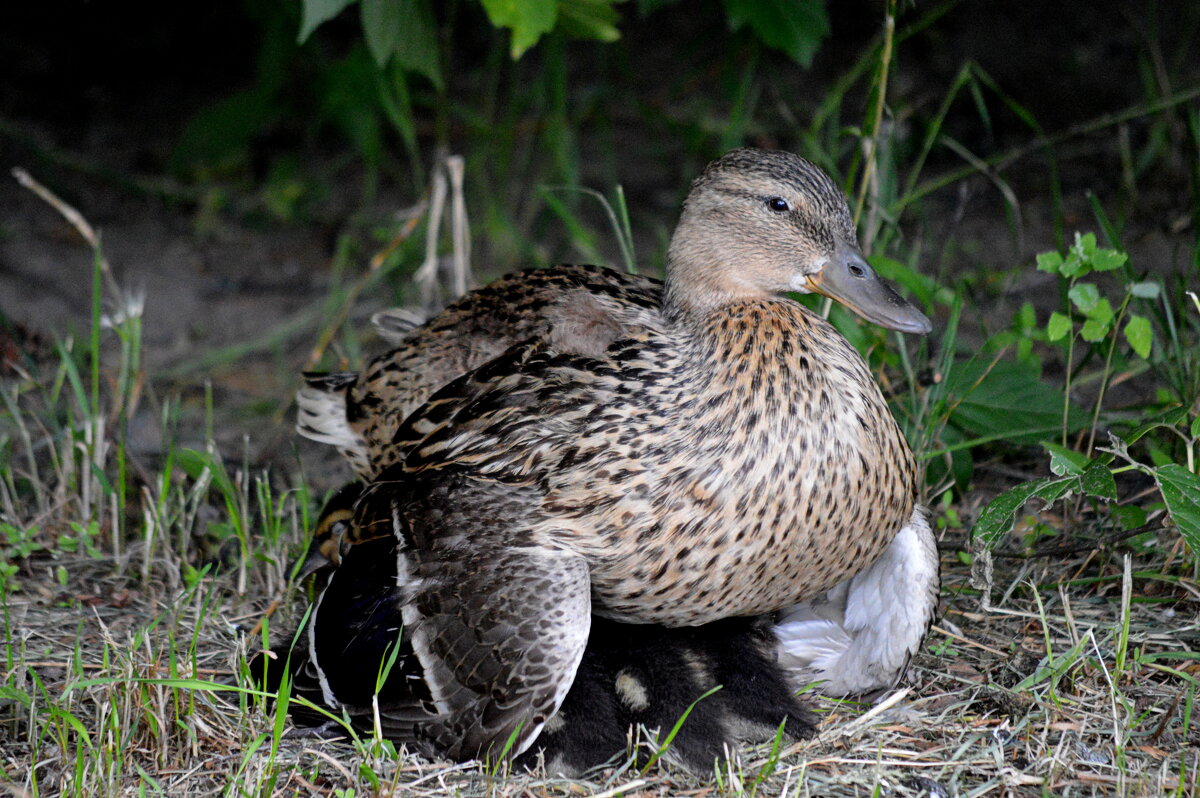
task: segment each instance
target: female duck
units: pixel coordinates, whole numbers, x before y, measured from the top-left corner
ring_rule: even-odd
[[[914,332],[928,331],[928,321],[877,279],[858,253],[845,200],[821,170],[793,155],[740,149],[712,164],[694,184],[670,247],[662,310],[619,322],[619,334],[601,353],[557,353],[545,340],[519,346],[445,386],[406,419],[388,444],[398,454],[360,499],[347,538],[352,544],[394,537],[399,617],[404,627],[398,667],[409,677],[391,682],[382,710],[394,721],[393,734],[461,759],[497,750],[513,735],[515,753],[527,749],[568,693],[588,636],[591,612],[618,621],[684,626],[802,606],[845,584],[844,628],[855,631],[851,600],[901,580],[915,559],[928,555],[928,527],[915,523],[916,471],[911,454],[861,358],[830,325],[779,293],[820,290],[882,325]],[[937,579],[926,574],[902,608],[879,607],[874,631],[887,631],[897,610],[912,632],[899,648],[905,659],[930,616],[929,586]],[[358,644],[345,616],[322,598],[310,634],[346,652]],[[326,701],[336,707],[357,685],[322,664],[315,659]],[[372,547],[352,547],[329,585],[334,593],[352,558]],[[849,654],[872,659],[854,639],[832,657],[835,664]]]

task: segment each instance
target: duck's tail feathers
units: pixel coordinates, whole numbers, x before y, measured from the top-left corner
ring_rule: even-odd
[[[779,660],[797,686],[820,680],[819,691],[829,695],[862,694],[894,686],[902,676],[927,633],[936,611],[939,588],[938,557],[934,536],[921,508],[915,510],[909,523],[903,527],[881,557],[867,569],[823,595],[780,612],[775,629],[779,642]]]
[[[397,307],[375,313],[371,317],[371,322],[378,334],[392,346],[399,346],[405,342],[412,330],[426,323],[430,319],[430,314],[420,308],[414,307]]]
[[[338,372],[329,374],[305,373],[306,385],[297,392],[296,397],[298,408],[296,429],[303,436],[315,441],[335,446],[359,473],[365,473],[368,468],[368,453],[365,443],[350,425],[348,415],[348,392],[359,376],[352,372]]]

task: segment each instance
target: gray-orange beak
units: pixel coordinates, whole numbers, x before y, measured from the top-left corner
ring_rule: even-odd
[[[873,270],[856,248],[840,246],[828,264],[818,274],[807,277],[809,289],[841,303],[865,319],[886,328],[914,334],[927,334],[933,329],[930,320],[920,311],[901,296]]]

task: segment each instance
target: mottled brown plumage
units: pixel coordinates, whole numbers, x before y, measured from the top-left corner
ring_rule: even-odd
[[[390,329],[386,334],[396,344],[392,350],[370,361],[361,373],[308,374],[309,385],[299,395],[298,431],[307,437],[337,445],[361,478],[370,478],[395,461],[398,452],[392,442],[400,423],[443,385],[503,354],[510,347],[528,341],[545,341],[557,350],[597,356],[646,316],[657,316],[661,301],[661,282],[599,266],[558,266],[512,273],[462,297],[424,324],[400,334]],[[375,321],[381,330],[392,327],[388,313]]]
[[[404,628],[403,667],[419,676],[420,689],[394,686],[385,711],[402,739],[420,740],[453,757],[489,755],[516,731],[515,752],[527,749],[567,694],[586,641],[591,613],[626,622],[688,626],[778,610],[812,599],[870,567],[913,516],[917,471],[907,446],[863,360],[831,325],[781,293],[818,290],[834,296],[875,321],[906,331],[927,332],[928,322],[876,278],[858,252],[845,200],[821,170],[793,155],[741,149],[712,164],[693,186],[671,245],[661,307],[652,306],[653,285],[644,285],[636,303],[589,288],[570,288],[544,312],[508,322],[512,340],[530,337],[440,388],[412,411],[377,388],[394,367],[370,371],[350,389],[371,478],[345,536],[352,545],[376,547],[381,540],[396,549],[394,609]],[[475,357],[449,346],[442,357],[413,357],[419,376],[417,397]],[[345,605],[333,614],[321,599],[311,634],[345,636]],[[353,595],[352,585],[341,569],[325,596]],[[349,703],[335,684],[325,691],[331,704]]]

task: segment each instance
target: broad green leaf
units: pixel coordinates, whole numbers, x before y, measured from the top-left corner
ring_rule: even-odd
[[[1144,281],[1131,284],[1130,289],[1131,294],[1136,297],[1146,299],[1153,299],[1158,297],[1160,292],[1160,284],[1150,281]]]
[[[1114,478],[1109,468],[1102,462],[1092,462],[1084,471],[1081,481],[1081,489],[1086,495],[1111,501],[1116,501],[1118,496]]]
[[[1071,331],[1072,325],[1070,318],[1063,314],[1056,311],[1052,313],[1047,324],[1047,336],[1050,341],[1056,341],[1061,339]]]
[[[1192,422],[1190,429],[1190,435],[1194,438],[1200,438],[1200,415],[1198,415]]]
[[[814,55],[821,41],[829,34],[830,28],[824,0],[723,0],[731,28],[737,30],[747,24],[762,42],[768,46],[782,51],[798,63],[806,67],[810,66]]]
[[[401,6],[404,0],[360,0],[361,22],[367,46],[377,66],[381,69],[386,66],[394,52],[401,33]]]
[[[1200,552],[1200,477],[1175,462],[1155,468],[1154,474],[1168,511],[1194,555]]]
[[[297,40],[298,44],[303,44],[317,27],[336,16],[356,0],[302,0],[302,17],[300,29]]]
[[[1074,305],[1083,313],[1088,314],[1096,307],[1100,300],[1100,295],[1098,289],[1094,284],[1084,282],[1076,284],[1070,288],[1068,295]]]
[[[972,533],[974,538],[983,541],[988,548],[993,547],[1014,528],[1017,513],[1030,499],[1039,498],[1051,502],[1061,498],[1080,482],[1077,477],[1040,479],[1020,484],[999,495],[988,504],[981,513]]]
[[[621,0],[559,0],[559,9],[558,26],[564,33],[575,38],[608,42],[613,42],[621,37],[616,25],[619,17],[612,4]]]
[[[1051,472],[1057,476],[1071,475],[1079,475],[1084,472],[1084,468],[1088,461],[1087,457],[1081,453],[1051,442],[1043,442],[1042,446],[1049,452],[1051,458],[1050,463]]]
[[[399,64],[407,70],[419,73],[428,78],[435,87],[442,88],[443,80],[440,66],[437,24],[429,0],[406,0],[402,3],[401,28],[401,35],[396,45],[395,55]]]
[[[486,12],[494,27],[505,27],[511,29],[512,35],[510,53],[513,60],[517,60],[545,34],[553,29],[558,18],[559,0],[481,0]]]
[[[1119,268],[1127,261],[1127,255],[1123,252],[1113,249],[1101,248],[1092,253],[1091,261],[1093,268],[1097,271],[1107,271]]]
[[[954,408],[948,422],[973,437],[1000,439],[1013,443],[1036,444],[1062,428],[1064,408],[1068,411],[1067,431],[1080,429],[1088,423],[1086,414],[1073,405],[1065,405],[1061,389],[1041,379],[1037,369],[1025,362],[1004,360],[993,363],[975,360],[956,364],[947,378],[946,394],[948,405]]]
[[[350,50],[346,57],[329,65],[322,70],[321,107],[323,118],[337,128],[351,143],[363,159],[372,164],[378,164],[382,159],[384,150],[383,121],[378,111],[380,72],[366,48],[360,44]]]
[[[1149,357],[1152,348],[1153,338],[1152,328],[1148,319],[1138,314],[1131,314],[1124,328],[1124,336],[1136,354],[1143,359]]]
[[[1093,343],[1103,340],[1109,331],[1109,325],[1107,321],[1101,321],[1097,319],[1088,319],[1083,325],[1080,330],[1080,337],[1084,340]]]
[[[1038,270],[1058,274],[1062,267],[1064,262],[1061,254],[1053,251],[1037,254],[1036,262]]]

